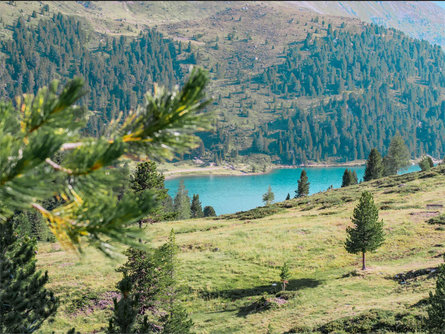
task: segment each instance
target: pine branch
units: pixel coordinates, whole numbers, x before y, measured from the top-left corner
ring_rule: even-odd
[[[153,193],[146,192],[135,197],[127,196],[119,200],[110,187],[120,183],[119,175],[115,172],[125,158],[148,155],[153,159],[168,159],[193,147],[198,142],[195,132],[209,128],[209,114],[203,111],[210,101],[205,99],[204,88],[209,79],[202,69],[194,69],[182,89],[169,92],[162,88],[157,87],[153,96],[147,93],[144,105],[137,108],[124,120],[118,119],[111,123],[105,137],[97,138],[83,136],[78,132],[87,122],[87,111],[73,104],[84,94],[82,79],[74,79],[65,86],[61,93],[57,94],[58,82],[54,81],[49,88],[41,88],[35,96],[27,95],[17,99],[17,109],[10,103],[0,103],[0,220],[7,220],[15,210],[33,207],[47,219],[50,229],[64,246],[81,251],[82,239],[109,254],[111,247],[110,240],[141,246],[135,241],[139,238],[140,231],[131,225],[146,216],[156,208],[156,199]],[[45,209],[41,202],[53,196],[62,199],[62,203],[55,209]]]

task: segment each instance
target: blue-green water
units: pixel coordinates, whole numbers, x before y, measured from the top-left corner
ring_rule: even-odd
[[[203,207],[209,205],[214,207],[217,215],[237,212],[251,209],[263,205],[262,196],[267,190],[270,184],[275,196],[275,201],[284,201],[288,193],[293,197],[297,188],[297,180],[299,179],[302,169],[300,168],[294,168],[290,169],[277,169],[270,173],[262,175],[240,176],[201,176],[177,178],[165,181],[166,188],[169,188],[169,193],[174,199],[180,180],[184,180],[184,183],[190,197],[194,194],[199,194]],[[345,167],[311,167],[306,169],[310,185],[310,195],[325,190],[331,185],[335,188],[340,188]],[[359,181],[363,178],[365,166],[348,168],[356,171]],[[414,165],[401,173],[406,173],[421,170],[417,165]]]

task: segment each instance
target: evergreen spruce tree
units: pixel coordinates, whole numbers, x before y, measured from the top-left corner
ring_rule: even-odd
[[[156,196],[159,205],[153,209],[149,217],[151,220],[156,221],[163,220],[165,215],[166,217],[171,213],[166,210],[166,204],[168,204],[169,198],[164,182],[165,178],[161,173],[157,171],[157,164],[153,161],[139,162],[130,178],[130,188],[137,194],[141,194],[147,191],[149,191]],[[142,221],[138,222],[141,224]]]
[[[130,248],[123,253],[127,256],[127,262],[116,270],[121,273],[130,281],[132,289],[132,294],[138,294],[138,313],[143,314],[149,309],[153,309],[158,306],[159,296],[162,292],[161,282],[162,278],[162,269],[164,264],[160,262],[159,250],[153,249],[149,249],[143,250],[134,248]]]
[[[347,227],[346,231],[347,233],[347,238],[345,243],[345,247],[348,252],[353,254],[362,253],[362,270],[366,270],[365,256],[366,252],[370,252],[374,251],[382,245],[384,241],[383,221],[378,221],[378,210],[374,203],[373,197],[370,192],[364,191],[361,196],[359,203],[354,210],[352,220],[354,227]]]
[[[113,314],[112,318],[109,321],[109,326],[107,332],[108,334],[133,333],[137,333],[136,326],[136,318],[138,314],[138,295],[132,293],[132,287],[131,280],[124,275],[124,277],[118,284],[118,288],[121,293],[121,297],[119,301],[115,298],[113,300],[114,305]]]
[[[430,166],[432,169],[434,167],[434,163],[431,157],[429,156],[428,155],[427,159]]]
[[[263,193],[263,202],[266,204],[264,205],[269,205],[273,203],[274,199],[274,194],[271,189],[271,185],[270,187],[269,185],[268,190],[264,195]]]
[[[345,169],[342,179],[342,183],[341,187],[345,187],[351,185],[351,172],[347,169]]]
[[[213,207],[211,206],[206,206],[204,209],[203,214],[204,212],[204,217],[215,217],[216,215],[216,213]]]
[[[125,254],[128,258],[127,262],[116,271],[122,272],[132,285],[131,294],[138,296],[137,313],[143,315],[150,311],[157,320],[149,322],[139,316],[136,320],[139,327],[133,328],[148,328],[152,327],[180,328],[174,326],[183,326],[184,330],[191,327],[191,322],[188,318],[187,314],[181,306],[180,301],[182,292],[179,288],[176,280],[177,260],[177,253],[179,249],[176,244],[174,231],[172,230],[169,237],[168,242],[158,248],[145,251],[132,248],[128,249]],[[165,316],[158,317],[161,314],[165,314]],[[181,332],[171,332],[179,334]]]
[[[388,151],[387,155],[383,159],[383,163],[384,169],[383,174],[384,176],[393,175],[397,174],[398,170],[407,167],[409,163],[410,154],[408,148],[400,134],[396,134],[391,141]]]
[[[353,172],[352,170],[350,171],[350,175],[351,185],[359,184],[358,183],[358,178],[357,174],[355,170]]]
[[[193,196],[191,206],[191,218],[200,218],[204,216],[204,214],[202,210],[202,206],[200,201],[199,199],[199,195],[197,194],[193,194]]]
[[[179,304],[175,304],[174,306],[161,320],[163,324],[163,328],[161,332],[163,334],[187,334],[192,333],[191,329],[193,325],[193,321],[189,317],[185,309]]]
[[[290,200],[290,194],[288,193],[285,200]]]
[[[47,271],[43,274],[36,270],[36,246],[35,241],[26,236],[19,237],[14,228],[12,218],[0,224],[0,333],[32,333],[38,330],[46,319],[55,314],[58,306],[58,300],[51,291],[45,288],[48,278]]]
[[[185,219],[189,219],[191,216],[191,210],[190,199],[188,195],[188,191],[185,189],[184,182],[182,179],[179,184],[177,193],[174,199],[174,210],[176,214],[176,218],[180,220]]]
[[[376,148],[373,148],[370,153],[367,160],[366,165],[366,167],[363,181],[369,181],[375,179],[381,178],[383,175],[383,163],[382,158],[380,154]]]
[[[419,163],[420,164],[418,164],[422,171],[426,171],[430,170],[431,167],[427,157],[423,158]]]
[[[308,182],[308,178],[305,170],[302,170],[300,177],[300,178],[298,181],[298,189],[294,192],[296,193],[295,198],[307,196],[309,193],[309,187],[310,183]]]
[[[180,300],[183,291],[178,287],[176,275],[177,265],[177,254],[179,249],[176,244],[174,231],[172,229],[169,236],[168,242],[159,248],[159,262],[163,264],[160,284],[162,292],[160,295],[160,308],[166,312],[166,315],[160,318],[163,328],[161,333],[172,334],[176,334],[189,333],[193,324],[186,311],[181,305],[179,300]]]
[[[430,333],[443,333],[445,330],[445,264],[440,264],[438,269],[438,273],[436,283],[436,290],[434,294],[430,292],[428,302],[429,306],[427,310],[428,314],[426,321],[426,326]],[[445,255],[444,258],[445,261]]]

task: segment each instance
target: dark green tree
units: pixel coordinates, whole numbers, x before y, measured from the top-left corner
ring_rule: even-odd
[[[353,172],[352,170],[350,171],[350,175],[351,185],[359,184],[358,183],[358,178],[357,174],[355,170]]]
[[[308,182],[308,178],[305,170],[302,170],[300,177],[300,178],[298,181],[298,189],[294,192],[296,193],[295,198],[307,196],[309,193],[309,187],[310,183]]]
[[[140,249],[130,248],[123,253],[127,256],[127,262],[116,270],[122,272],[126,278],[130,281],[132,288],[131,293],[139,295],[138,304],[138,311],[140,314],[144,314],[146,310],[158,307],[159,303],[159,296],[162,292],[162,273],[163,263],[160,262],[160,258],[159,251],[155,249],[150,249],[142,250]]]
[[[420,164],[418,164],[422,171],[427,171],[431,169],[431,168],[428,158],[430,157],[425,157],[418,163]]]
[[[358,183],[358,178],[356,172],[352,170],[347,169],[346,168],[342,179],[342,183],[341,187],[344,187],[356,184]]]
[[[266,204],[264,205],[268,205],[272,204],[275,198],[274,197],[274,192],[273,194],[272,190],[270,185],[268,188],[268,191],[264,194],[263,195],[263,202]]]
[[[366,270],[365,253],[374,251],[382,245],[384,241],[383,221],[378,221],[378,210],[374,203],[373,197],[370,192],[364,191],[361,196],[359,203],[354,210],[352,220],[354,227],[347,227],[346,231],[347,233],[347,238],[345,243],[345,247],[348,252],[353,254],[362,253],[362,270]]]
[[[290,194],[288,193],[285,200],[290,200]]]
[[[189,219],[191,216],[191,210],[190,199],[188,195],[188,191],[185,189],[184,182],[185,181],[181,180],[178,187],[177,193],[174,199],[174,210],[176,214],[176,218],[180,220],[185,219]]]
[[[428,155],[427,159],[430,166],[432,169],[434,167],[434,163],[431,157],[429,156]]]
[[[162,317],[161,320],[163,324],[163,328],[161,333],[166,334],[188,334],[192,333],[191,329],[193,325],[193,321],[189,318],[188,314],[184,308],[180,304],[175,304],[168,314]]]
[[[172,229],[168,241],[157,249],[142,250],[131,248],[124,253],[128,258],[127,262],[117,270],[125,275],[132,285],[131,294],[138,296],[137,310],[139,315],[143,315],[150,311],[154,319],[149,323],[141,317],[135,320],[140,326],[165,327],[174,326],[182,322],[186,328],[189,322],[185,312],[180,304],[180,299],[182,292],[178,287],[176,275],[177,265],[177,253],[179,249],[175,241],[175,236]],[[162,314],[166,315],[159,317]]]
[[[13,220],[10,218],[6,222],[0,223],[0,333],[32,333],[38,330],[46,319],[55,314],[58,306],[58,300],[51,291],[45,288],[48,278],[47,271],[43,274],[36,270],[36,245],[35,241],[26,236],[19,237],[18,233],[14,232]]]
[[[119,282],[117,286],[121,293],[121,297],[119,301],[115,298],[113,300],[114,305],[112,318],[109,321],[109,326],[107,332],[108,334],[133,333],[137,333],[136,326],[136,318],[138,314],[138,294],[133,294],[131,281],[128,277],[124,276],[124,278]]]
[[[347,169],[345,169],[342,179],[342,183],[341,187],[345,187],[350,185],[351,183],[351,178],[350,178],[351,176],[350,171]]]
[[[387,155],[383,159],[383,163],[384,169],[383,174],[384,176],[393,175],[397,174],[398,170],[405,168],[409,165],[410,154],[408,148],[400,134],[396,134],[391,141],[388,151]]]
[[[443,333],[445,329],[445,264],[440,264],[438,268],[438,273],[436,283],[436,289],[434,294],[430,291],[428,302],[429,306],[427,310],[428,314],[426,321],[426,326],[430,333]],[[444,258],[445,261],[445,255]]]
[[[206,206],[204,209],[204,217],[215,217],[216,215],[216,213],[213,207],[211,206]]]
[[[130,188],[137,194],[142,194],[146,191],[150,191],[156,198],[159,205],[155,207],[149,217],[150,220],[155,221],[164,220],[164,217],[169,215],[168,209],[166,204],[170,201],[167,188],[166,190],[164,182],[165,178],[163,174],[157,171],[157,164],[153,161],[139,162],[134,172],[130,177]]]
[[[190,209],[191,211],[191,218],[200,218],[204,216],[204,214],[202,210],[202,205],[199,199],[199,195],[197,194],[193,194],[193,196]]]
[[[383,175],[383,163],[382,158],[380,154],[376,148],[373,148],[370,153],[367,160],[366,165],[366,167],[363,181],[369,181],[375,179],[381,178]]]

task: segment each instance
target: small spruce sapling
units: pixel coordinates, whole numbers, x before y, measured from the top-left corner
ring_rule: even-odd
[[[280,276],[282,285],[282,290],[285,291],[286,289],[286,285],[287,285],[290,278],[290,274],[289,269],[287,262],[285,262],[281,268]]]
[[[269,205],[273,203],[274,199],[274,194],[271,189],[271,185],[270,187],[269,185],[268,190],[264,195],[263,193],[263,202],[266,204],[264,205]]]

